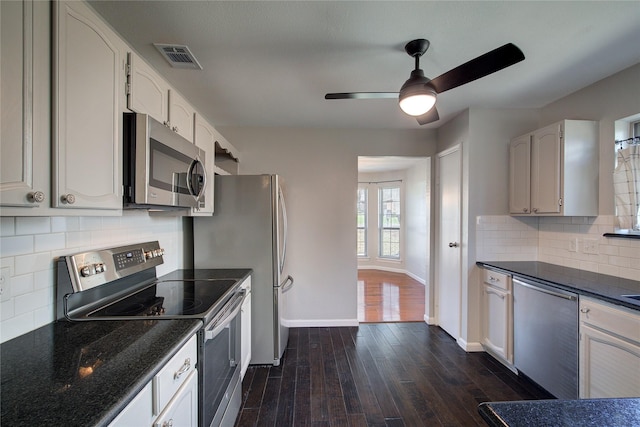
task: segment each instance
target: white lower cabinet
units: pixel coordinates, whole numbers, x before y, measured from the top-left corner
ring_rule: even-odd
[[[511,367],[513,363],[513,310],[511,277],[507,275],[486,269],[482,269],[482,337],[481,341],[485,350],[504,363]]]
[[[251,277],[248,277],[240,286],[245,290],[246,294],[241,310],[241,377],[243,379],[250,362],[252,353],[251,346],[251,323],[252,319],[251,312],[252,308],[251,303]]]
[[[160,370],[154,377],[118,415],[109,425],[109,427],[139,427],[144,426],[173,427],[197,427],[198,421],[198,376],[196,367],[197,349],[197,337],[195,334]]]
[[[640,313],[635,311],[586,298],[580,298],[580,366],[579,370],[580,398],[640,397]]]
[[[197,427],[198,409],[197,411],[198,392],[197,371],[193,370],[188,376],[185,381],[178,390],[158,417],[153,424],[154,427],[170,427],[186,426]]]
[[[119,414],[109,425],[109,427],[117,427],[150,426],[153,421],[152,404],[152,384],[150,381],[136,396]]]

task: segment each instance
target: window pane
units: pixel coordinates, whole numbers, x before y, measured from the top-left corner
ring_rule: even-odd
[[[367,256],[367,243],[366,245],[367,237],[367,188],[359,188],[357,194],[357,256]]]
[[[391,188],[381,188],[379,191],[380,207],[379,205],[380,215],[380,256],[388,258],[399,258],[400,256],[400,198],[400,187],[393,187]]]

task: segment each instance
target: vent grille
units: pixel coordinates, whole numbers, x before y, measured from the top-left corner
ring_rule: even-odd
[[[175,68],[190,69],[202,69],[202,67],[186,45],[161,44],[154,43],[154,45],[171,66]]]

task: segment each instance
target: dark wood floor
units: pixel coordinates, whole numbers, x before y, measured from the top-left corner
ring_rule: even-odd
[[[366,269],[358,271],[358,321],[367,323],[392,322],[423,321],[425,312],[425,286],[416,280],[405,274],[375,270]]]
[[[550,396],[525,379],[521,379],[485,353],[465,353],[443,329],[420,322],[406,323],[363,324],[358,327],[308,328],[292,328],[282,366],[260,367],[250,366],[243,382],[243,405],[235,426],[309,426],[318,427],[341,426],[466,426],[485,425],[477,411],[477,405],[484,401],[496,401],[550,398]]]

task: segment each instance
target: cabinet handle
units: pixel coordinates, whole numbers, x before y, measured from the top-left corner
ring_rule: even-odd
[[[179,131],[178,127],[177,126],[173,126],[172,129],[174,132],[178,133]]]
[[[450,242],[448,245],[450,248],[459,247],[459,244],[456,242]]]
[[[538,208],[534,208],[533,207],[532,212],[537,213],[538,212]]]
[[[170,122],[165,120],[164,122],[163,120],[163,125],[169,128],[171,127],[170,124]]]
[[[28,200],[32,203],[40,203],[44,202],[45,198],[45,194],[41,191],[34,191],[36,192],[32,192],[27,195]]]
[[[169,419],[171,420],[165,421],[163,422],[162,427],[172,427],[173,425],[173,419]]]
[[[528,208],[523,208],[523,212],[526,213],[528,212]]]
[[[585,314],[589,312],[591,310],[588,308],[584,307],[583,306],[580,310],[581,313]]]
[[[179,370],[174,373],[174,380],[178,378],[189,370],[191,366],[190,362],[190,358],[186,358],[182,366]]]
[[[67,195],[62,195],[61,198],[62,203],[69,204],[74,204],[76,200],[75,196],[72,194],[65,194]]]

